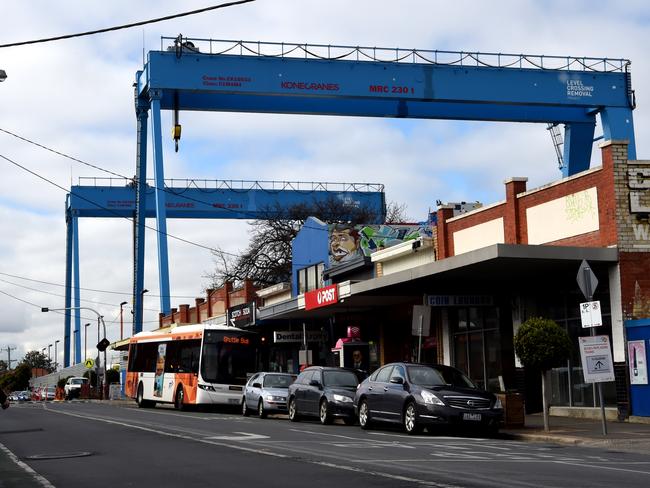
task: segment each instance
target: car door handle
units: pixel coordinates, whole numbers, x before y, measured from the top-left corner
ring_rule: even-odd
[[[386,386],[383,388],[385,392],[388,391],[389,388]]]
[[[368,390],[371,391],[373,390],[373,387],[369,387]]]

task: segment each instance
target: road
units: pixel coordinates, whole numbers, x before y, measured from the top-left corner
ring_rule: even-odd
[[[261,419],[224,412],[178,412],[169,408],[143,409],[97,403],[68,402],[14,405],[0,416],[0,443],[31,469],[32,486],[60,487],[217,485],[221,487],[362,487],[403,487],[426,486],[442,488],[501,487],[646,487],[650,485],[650,453],[635,454],[599,449],[494,439],[433,435],[408,436],[398,430],[380,429],[367,431],[342,425],[321,426],[317,421],[290,422],[284,417]],[[0,472],[0,486],[25,486],[24,482],[12,484],[11,471]],[[8,461],[1,465],[16,469],[16,465]]]

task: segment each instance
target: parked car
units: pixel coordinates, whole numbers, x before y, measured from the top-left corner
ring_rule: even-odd
[[[286,413],[287,409],[287,398],[288,388],[297,376],[286,373],[266,372],[261,372],[253,375],[244,387],[244,394],[242,398],[242,415],[247,416],[256,411],[260,418],[265,418],[270,413]]]
[[[64,387],[65,397],[67,399],[71,399],[79,396],[80,394],[82,385],[87,384],[88,382],[88,378],[82,377],[72,377],[68,378]]]
[[[31,392],[29,391],[20,391],[22,392],[18,392],[18,401],[30,401],[31,399]]]
[[[494,435],[498,430],[503,413],[502,404],[495,395],[480,389],[463,373],[458,369],[442,365],[430,365],[407,363],[392,363],[384,366],[376,371],[359,386],[354,399],[354,406],[361,428],[367,429],[376,422],[402,423],[406,433],[413,434],[421,432],[425,425],[430,431],[437,425],[461,425],[478,429]]]
[[[15,391],[7,395],[7,400],[15,402],[18,401],[18,396],[19,392]]]
[[[347,425],[353,425],[356,421],[353,402],[356,389],[361,379],[359,371],[347,368],[312,366],[301,372],[294,383],[289,387],[287,404],[289,419],[294,422],[298,421],[302,416],[310,416],[319,418],[322,424],[329,424],[336,418],[342,418]]]

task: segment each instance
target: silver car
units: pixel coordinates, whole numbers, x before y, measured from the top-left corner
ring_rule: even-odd
[[[286,373],[266,372],[261,372],[253,375],[248,381],[244,388],[244,394],[242,398],[242,415],[247,416],[254,412],[261,418],[265,418],[270,413],[286,413],[287,409],[286,404],[288,387],[295,379],[295,375]]]

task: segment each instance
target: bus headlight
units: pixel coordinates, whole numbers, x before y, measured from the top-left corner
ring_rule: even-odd
[[[202,384],[198,384],[198,387],[203,390],[210,391],[215,391],[215,389],[212,385]]]

